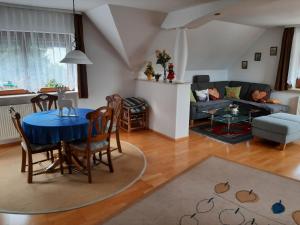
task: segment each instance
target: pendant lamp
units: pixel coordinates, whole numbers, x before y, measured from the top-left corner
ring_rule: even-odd
[[[60,61],[61,63],[74,64],[93,64],[90,59],[86,56],[86,54],[78,49],[78,39],[75,33],[75,39],[74,41],[75,49],[67,53],[65,57]],[[75,0],[73,0],[73,15],[75,19]]]

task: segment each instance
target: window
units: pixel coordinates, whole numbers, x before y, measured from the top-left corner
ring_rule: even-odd
[[[73,35],[69,34],[39,33],[33,32],[0,31],[0,90],[13,89],[24,89],[33,92],[37,92],[41,87],[46,87],[50,84],[58,84],[66,86],[72,89],[77,89],[77,69],[75,65],[71,64],[66,64],[60,63],[60,61],[72,47]]]

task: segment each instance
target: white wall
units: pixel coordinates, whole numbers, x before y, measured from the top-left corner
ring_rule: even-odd
[[[106,40],[103,36],[89,20],[87,17],[84,17],[83,23],[84,31],[84,37],[86,53],[93,63],[92,65],[87,65],[87,70],[89,93],[89,99],[79,99],[79,107],[96,108],[100,106],[106,105],[105,96],[115,93],[118,93],[125,97],[134,95],[135,89],[135,85],[134,76],[127,66],[114,49]]]
[[[189,51],[187,70],[221,70],[226,69],[244,54],[263,33],[266,30],[261,28],[215,20],[216,21],[211,21],[196,29],[191,29],[187,31]]]
[[[228,80],[228,71],[226,70],[193,70],[191,71],[186,71],[185,76],[185,81],[188,82],[192,82],[193,76],[198,75],[209,75],[210,77],[210,81],[224,81]]]
[[[283,28],[273,28],[265,31],[265,32],[246,53],[240,58],[229,68],[228,73],[229,80],[234,80],[245,81],[270,84],[273,88],[275,83],[277,73],[278,63],[280,56],[280,49],[283,31]],[[278,52],[277,56],[270,56],[270,46],[278,46]],[[255,52],[262,52],[262,58],[260,62],[254,61],[254,56]],[[248,61],[248,69],[241,69],[241,61]]]
[[[190,88],[190,84],[172,84],[160,82],[158,83],[149,81],[141,80],[137,80],[136,92],[136,96],[139,96],[143,98],[148,102],[150,106],[149,115],[149,128],[173,139],[179,139],[177,138],[187,137],[189,134],[189,120]]]

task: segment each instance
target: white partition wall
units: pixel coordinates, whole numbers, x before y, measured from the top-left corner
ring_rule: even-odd
[[[190,102],[189,98],[190,88],[190,83],[178,84],[171,84],[167,83],[150,81],[142,80],[137,80],[136,89],[136,96],[144,98],[150,105],[149,126],[150,129],[169,137],[173,139],[177,139],[187,137],[189,134],[189,108]]]

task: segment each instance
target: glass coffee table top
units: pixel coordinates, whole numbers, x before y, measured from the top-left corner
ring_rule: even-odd
[[[231,114],[227,113],[229,114],[219,115],[214,117],[213,119],[215,122],[226,123],[226,124],[229,123],[236,123],[245,122],[249,120],[249,116],[243,115],[244,114],[239,114],[235,115]]]
[[[213,123],[215,122],[222,123],[226,125],[227,135],[231,136],[231,126],[234,124],[238,124],[243,122],[250,123],[251,123],[251,114],[249,114],[249,111],[240,110],[239,112],[235,114],[231,113],[231,111],[226,109],[222,109],[218,111],[218,114],[210,118],[211,120],[211,128],[212,130],[214,126]]]

